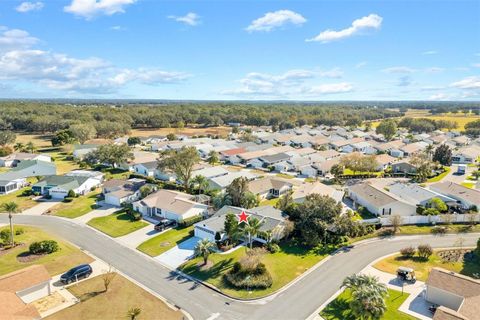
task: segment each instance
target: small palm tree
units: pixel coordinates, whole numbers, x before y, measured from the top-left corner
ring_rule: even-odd
[[[142,310],[140,308],[136,307],[131,307],[127,312],[127,318],[129,318],[131,320],[135,320],[140,314]]]
[[[16,144],[15,142],[14,149],[16,151],[20,151],[24,150],[25,146],[23,143],[19,142],[17,142]]]
[[[430,144],[425,148],[425,152],[428,158],[431,159],[432,155],[433,155],[434,147],[432,144]]]
[[[252,241],[253,237],[257,236],[263,223],[259,220],[256,218],[251,218],[248,220],[248,224],[246,224],[243,228],[243,232],[246,237],[247,237],[250,248],[251,250],[252,248]]]
[[[209,255],[213,252],[215,247],[215,243],[206,238],[201,240],[197,243],[197,244],[195,248],[195,256],[199,257],[200,255],[203,259],[204,263],[205,266],[207,263]]]
[[[380,319],[386,310],[385,298],[388,294],[387,288],[384,284],[380,283],[376,277],[367,275],[360,274],[358,275],[353,275],[345,278],[343,285],[351,290],[352,300],[350,303],[350,309],[352,310],[352,314],[358,319]]]
[[[10,225],[11,239],[11,246],[14,246],[14,236],[12,218],[12,214],[17,212],[18,210],[18,204],[17,204],[14,202],[8,202],[3,205],[3,209],[7,212],[8,212],[9,221]]]
[[[201,193],[206,191],[209,185],[208,181],[205,177],[201,175],[198,175],[194,177],[192,182],[193,182],[194,185],[197,185],[198,189],[198,194],[202,194]]]
[[[34,144],[33,145],[33,141],[32,143],[31,141],[27,143],[25,147],[25,148],[28,152],[33,153],[36,151],[36,148]]]

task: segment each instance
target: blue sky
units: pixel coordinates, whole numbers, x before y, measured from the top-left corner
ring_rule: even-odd
[[[210,1],[96,0],[29,1],[8,0],[0,2],[0,98],[141,98],[174,99],[237,99],[358,100],[480,100],[480,1]]]

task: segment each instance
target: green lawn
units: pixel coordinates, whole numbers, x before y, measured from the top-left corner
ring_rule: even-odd
[[[91,257],[85,254],[77,248],[72,245],[37,228],[20,225],[15,226],[15,230],[21,229],[25,230],[23,234],[14,236],[15,242],[18,243],[22,243],[25,245],[18,246],[4,254],[1,255],[0,262],[0,275],[2,275],[27,267],[34,264],[43,264],[52,276],[62,273],[77,265],[84,263],[89,263],[93,261]],[[56,240],[60,246],[60,250],[51,254],[45,255],[36,260],[28,262],[20,262],[17,260],[17,256],[28,251],[29,245],[33,242],[42,240]],[[6,227],[0,228],[0,229],[1,230],[10,228]]]
[[[336,299],[331,302],[321,311],[320,315],[326,320],[356,320],[355,316],[352,315],[350,310],[349,303],[351,299],[351,295],[350,290],[347,289],[339,295]],[[414,320],[416,318],[399,311],[398,309],[408,297],[409,295],[405,293],[403,295],[399,291],[388,289],[388,296],[386,300],[387,312],[379,319],[384,320]]]
[[[76,169],[80,168],[78,164],[73,160],[69,160],[66,158],[71,156],[66,152],[60,151],[56,151],[58,152],[51,152],[47,153],[52,157],[52,160],[55,164],[57,168],[57,173],[58,175],[62,175]]]
[[[250,291],[234,289],[228,286],[223,280],[223,276],[233,265],[237,261],[246,254],[246,248],[242,247],[229,254],[210,254],[209,261],[214,264],[208,269],[200,271],[199,267],[203,262],[201,258],[196,258],[187,262],[179,268],[180,270],[196,278],[206,282],[216,287],[225,293],[233,297],[246,299],[251,298],[257,298],[265,296],[275,292],[299,276],[307,270],[326,257],[331,250],[311,250],[288,243],[281,245],[281,250],[275,254],[267,253],[262,257],[262,261],[266,266],[272,277],[273,281],[273,286],[267,289]]]
[[[279,198],[274,198],[270,199],[266,199],[261,201],[259,205],[262,206],[267,206],[267,205],[271,206],[275,206],[276,204],[279,200]]]
[[[445,170],[446,171],[434,177],[427,180],[426,182],[429,183],[437,182],[443,179],[451,170],[451,168],[449,167],[444,167]]]
[[[383,173],[382,171],[376,172],[354,172],[350,169],[349,168],[345,168],[343,172],[343,175],[373,175],[378,176],[382,174]]]
[[[129,175],[130,177],[130,173],[131,172],[116,168],[107,168],[100,171],[105,174],[105,180],[118,179],[128,179]]]
[[[293,179],[294,177],[294,176],[287,174],[281,173],[277,173],[276,176],[281,178],[288,179]]]
[[[87,224],[108,235],[112,237],[118,237],[123,236],[142,228],[148,225],[148,223],[144,221],[133,221],[128,213],[122,210],[107,216],[94,218],[90,220]]]
[[[474,182],[462,182],[461,185],[468,188],[473,189],[475,187],[476,183]]]
[[[402,258],[399,254],[388,257],[376,263],[374,267],[382,271],[394,274],[396,274],[396,270],[401,266],[408,267],[414,269],[417,279],[422,281],[426,281],[432,268],[437,267],[443,268],[452,271],[466,275],[471,276],[476,273],[480,273],[480,260],[478,257],[472,260],[463,262],[443,262],[441,258],[437,253],[440,250],[435,250],[434,254],[427,260],[420,259],[419,257],[415,256],[411,258]]]
[[[84,196],[80,196],[76,198],[74,198],[72,202],[62,202],[55,206],[50,210],[52,215],[70,218],[76,218],[85,214],[95,209],[96,207],[96,201],[98,194],[99,196],[99,191],[94,191]]]
[[[11,193],[10,193],[6,195],[0,195],[0,212],[3,212],[3,208],[2,208],[4,204],[12,201],[18,204],[18,211],[20,212],[30,208],[36,205],[38,203],[31,199],[31,196],[22,196],[22,192],[29,188],[24,188]]]
[[[190,237],[189,233],[193,230],[193,226],[185,228],[179,228],[171,229],[156,236],[144,242],[137,247],[138,250],[152,257],[157,256],[168,250],[172,248],[176,245],[186,240]]]

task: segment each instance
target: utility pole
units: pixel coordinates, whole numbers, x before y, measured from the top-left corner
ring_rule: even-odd
[[[12,220],[12,214],[13,213],[9,212],[9,217],[8,215],[9,219],[10,228],[11,238],[11,245],[13,248],[14,244],[14,234]]]

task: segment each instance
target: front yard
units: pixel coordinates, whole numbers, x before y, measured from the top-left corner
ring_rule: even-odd
[[[62,202],[50,209],[50,214],[52,215],[70,218],[76,218],[85,214],[95,209],[96,207],[96,202],[99,192],[95,191],[84,196],[80,196],[74,199],[70,202]]]
[[[67,290],[80,300],[80,302],[68,308],[62,310],[46,318],[50,320],[77,319],[128,319],[127,313],[130,308],[140,308],[142,313],[135,319],[152,319],[179,320],[184,318],[182,312],[173,310],[159,299],[122,276],[117,274],[111,283],[107,292],[104,291],[103,281],[101,275],[68,287]]]
[[[6,274],[29,266],[35,264],[43,264],[52,276],[62,273],[77,265],[84,263],[89,263],[94,260],[72,245],[57,238],[45,232],[40,229],[21,225],[15,226],[15,231],[22,229],[24,234],[14,236],[15,242],[24,244],[7,251],[0,251],[0,275]],[[60,250],[51,254],[32,257],[30,261],[20,262],[17,258],[24,256],[28,251],[30,243],[42,240],[54,240],[58,242]],[[1,230],[10,228],[6,227],[0,229]]]
[[[137,230],[142,228],[148,225],[148,223],[144,221],[140,220],[136,221],[132,220],[131,215],[122,210],[119,211],[107,216],[94,218],[90,220],[87,224],[92,227],[114,238],[126,235]]]
[[[0,195],[0,212],[3,212],[3,205],[6,203],[11,202],[15,202],[18,206],[18,211],[20,212],[33,207],[38,203],[36,201],[32,200],[31,196],[22,196],[23,191],[28,189],[29,188],[24,188],[11,193],[10,193],[6,195]]]
[[[321,311],[320,315],[326,320],[355,320],[357,319],[351,312],[349,305],[351,298],[350,290],[347,289],[341,293],[338,297],[331,302]],[[386,299],[386,303],[387,309],[384,315],[379,319],[384,320],[414,320],[415,318],[400,311],[398,309],[408,297],[409,295],[405,293],[403,294],[397,290],[388,289],[388,296]]]
[[[233,289],[224,282],[223,276],[233,265],[237,261],[246,254],[246,248],[242,247],[229,254],[210,254],[209,261],[212,265],[207,269],[200,269],[203,262],[201,258],[196,258],[187,262],[179,268],[183,272],[208,283],[216,287],[226,294],[238,298],[245,299],[262,297],[273,293],[281,288],[302,274],[307,270],[326,257],[331,250],[311,250],[289,243],[284,243],[280,245],[281,250],[276,253],[266,253],[261,260],[265,265],[272,277],[273,283],[271,287],[267,289],[250,291]]]
[[[433,255],[427,260],[424,260],[416,256],[409,258],[402,257],[398,254],[393,256],[388,257],[376,263],[374,267],[379,270],[393,274],[395,274],[399,266],[414,268],[417,279],[425,282],[431,269],[435,267],[439,267],[469,276],[476,274],[474,273],[480,274],[480,260],[477,256],[472,259],[465,259],[464,261],[444,262],[439,255],[440,250],[435,250]]]
[[[156,236],[144,242],[137,247],[138,250],[150,256],[154,257],[159,255],[172,248],[191,237],[190,232],[193,231],[193,226],[182,228],[178,227],[174,229],[171,229]]]
[[[440,181],[446,176],[448,175],[451,170],[451,168],[449,167],[444,167],[444,172],[438,175],[431,178],[426,181],[428,183],[432,183]]]

